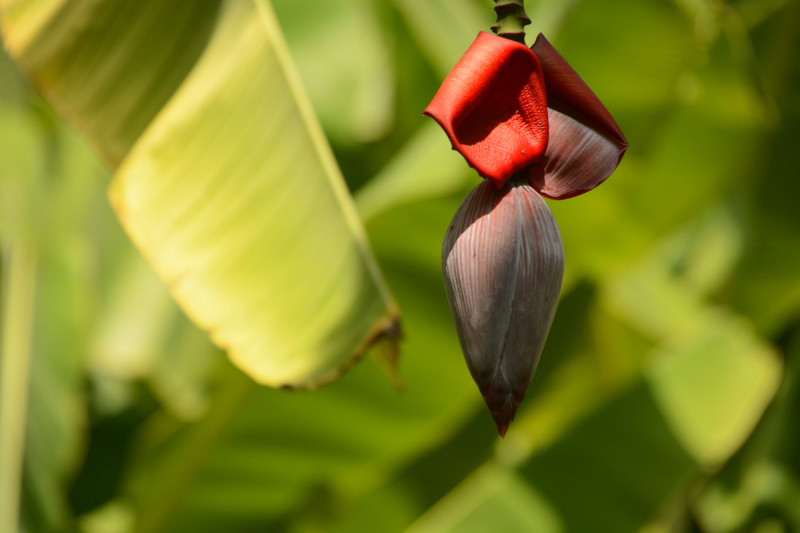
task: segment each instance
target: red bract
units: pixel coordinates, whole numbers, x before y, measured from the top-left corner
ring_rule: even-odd
[[[482,31],[447,77],[433,100],[424,113],[434,118],[447,133],[454,147],[482,177],[490,179],[498,189],[515,173],[541,159],[547,146],[547,116],[544,78],[536,55],[524,45],[486,33]]]
[[[628,145],[618,126],[604,106],[578,75],[540,33],[531,50],[513,41],[481,32],[445,80],[425,113],[439,122],[451,140],[453,146],[482,177],[490,179],[498,189],[515,173],[527,169],[531,183],[542,195],[555,199],[564,199],[584,193],[602,183],[617,167]]]
[[[530,166],[531,182],[542,195],[555,199],[563,199],[575,196],[591,190],[604,181],[617,167],[629,145],[613,118],[597,97],[543,35],[539,34],[532,48],[540,60],[546,86],[549,126],[549,141],[542,166]]]

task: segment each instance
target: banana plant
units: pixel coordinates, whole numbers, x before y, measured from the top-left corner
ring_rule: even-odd
[[[5,46],[26,75],[56,109],[86,135],[115,172],[108,196],[127,232],[186,314],[254,380],[274,387],[311,388],[334,380],[383,337],[396,349],[399,336],[399,311],[374,259],[352,199],[296,71],[272,7],[267,0],[241,1],[210,0],[184,5],[159,2],[101,2],[4,0],[0,5]]]

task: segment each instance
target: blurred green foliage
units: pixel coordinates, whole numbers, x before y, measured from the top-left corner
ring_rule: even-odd
[[[563,236],[568,266],[561,304],[529,395],[504,440],[500,440],[463,363],[439,272],[441,239],[458,205],[478,179],[421,111],[471,40],[494,21],[489,0],[272,0],[294,60],[362,215],[373,251],[403,314],[404,339],[400,369],[406,392],[397,393],[375,358],[364,359],[337,382],[313,392],[291,392],[260,387],[234,367],[181,312],[121,229],[105,198],[111,175],[88,147],[23,80],[8,57],[0,58],[0,193],[4,324],[15,324],[14,284],[25,278],[35,284],[21,507],[22,531],[36,533],[221,532],[553,532],[788,532],[800,530],[800,349],[800,151],[800,3],[795,0],[528,0],[529,36],[542,30],[616,117],[631,146],[616,174],[591,194],[551,204]],[[199,54],[214,22],[214,2],[197,7],[187,55]],[[106,159],[121,159],[135,136],[115,129]],[[133,109],[125,127],[142,129],[159,109]],[[36,260],[13,263],[22,241]],[[0,401],[14,396],[5,386]]]

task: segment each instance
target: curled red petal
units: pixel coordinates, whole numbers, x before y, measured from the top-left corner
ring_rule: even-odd
[[[555,199],[569,198],[591,190],[604,181],[616,169],[629,145],[615,120],[593,92],[543,35],[539,34],[532,48],[540,60],[546,86],[549,122],[549,142],[542,167],[531,167],[531,182],[542,195]]]
[[[487,404],[501,435],[505,432],[525,394],[536,367],[557,307],[564,270],[564,252],[556,222],[546,203],[532,187],[515,178],[499,190],[484,181],[469,194],[457,212],[445,237],[442,254],[442,264],[447,296],[467,365]]]
[[[539,160],[543,155],[547,146],[548,130],[545,88],[539,61],[534,53],[522,44],[486,33],[482,31],[447,77],[424,114],[433,117],[446,132],[453,146],[481,176],[492,181],[496,187],[501,187],[512,175]]]

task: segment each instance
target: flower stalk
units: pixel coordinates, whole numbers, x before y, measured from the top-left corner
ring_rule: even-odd
[[[495,0],[495,5],[494,9],[497,15],[497,20],[495,24],[491,26],[492,31],[499,36],[518,42],[525,45],[525,35],[524,26],[530,24],[531,20],[527,15],[524,8],[524,0]]]

